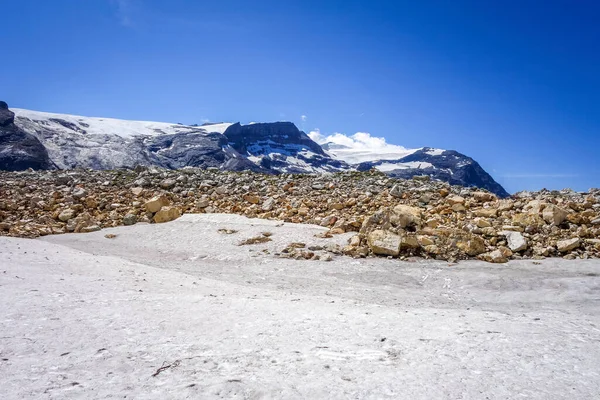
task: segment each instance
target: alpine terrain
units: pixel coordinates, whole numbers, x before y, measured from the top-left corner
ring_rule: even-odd
[[[246,125],[226,123],[197,125],[187,125],[161,122],[133,121],[49,113],[19,109],[8,110],[6,103],[2,102],[0,128],[0,170],[43,169],[70,169],[81,168],[98,170],[152,166],[174,169],[186,167],[215,168],[228,171],[248,170],[270,174],[289,173],[319,173],[376,169],[392,177],[403,178],[424,175],[456,185],[484,188],[501,197],[507,197],[508,193],[475,160],[456,151],[430,148],[406,149],[396,145],[400,150],[391,152],[367,151],[333,143],[319,143],[290,122],[254,123]]]

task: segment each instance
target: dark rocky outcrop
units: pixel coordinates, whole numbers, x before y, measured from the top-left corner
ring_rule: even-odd
[[[386,171],[386,174],[392,177],[409,179],[415,176],[424,175],[428,175],[435,179],[439,179],[454,185],[483,188],[503,198],[509,196],[509,193],[499,184],[473,159],[465,155],[453,150],[447,150],[439,154],[430,151],[433,149],[426,147],[407,156],[397,160],[390,160],[360,163],[357,169],[361,172],[382,164],[399,164],[413,162],[411,163],[421,162],[433,165],[420,168],[402,168]]]
[[[273,123],[258,123],[246,125],[241,125],[238,123],[231,125],[224,133],[232,147],[242,154],[250,154],[256,156],[265,154],[270,150],[280,150],[287,155],[294,155],[303,150],[309,150],[319,155],[326,156],[322,148],[303,132],[298,129],[292,122],[275,122]]]
[[[0,170],[15,171],[25,170],[30,168],[38,170],[52,169],[53,165],[50,160],[46,149],[40,141],[34,136],[18,128],[14,123],[14,113],[9,110],[6,102],[0,100]]]

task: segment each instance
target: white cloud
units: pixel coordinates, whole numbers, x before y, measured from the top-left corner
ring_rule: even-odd
[[[408,149],[404,147],[387,143],[386,138],[373,136],[369,133],[363,132],[358,132],[352,135],[347,135],[340,133],[336,133],[329,135],[323,135],[317,128],[308,134],[310,138],[321,145],[328,144],[328,152],[345,161],[351,163],[355,163],[374,160],[392,160],[401,158],[413,153],[419,149]]]
[[[301,119],[304,123],[307,119],[307,116],[305,115],[301,115]]]

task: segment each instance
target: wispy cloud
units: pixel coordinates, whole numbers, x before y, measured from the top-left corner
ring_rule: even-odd
[[[139,0],[109,0],[115,9],[115,14],[121,25],[125,27],[135,27],[134,15],[136,10],[139,6]]]
[[[307,119],[307,116],[305,115],[301,115],[301,119],[304,123]]]
[[[554,178],[558,179],[563,178],[575,178],[580,176],[577,174],[553,173],[518,173],[516,174],[505,174],[499,175],[504,178],[515,179],[529,179],[546,178],[544,179]]]

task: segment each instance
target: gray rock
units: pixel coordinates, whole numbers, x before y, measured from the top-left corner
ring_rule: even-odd
[[[504,231],[500,233],[505,236],[507,240],[508,247],[511,251],[516,252],[523,251],[527,249],[528,245],[526,240],[520,232],[512,231]]]

